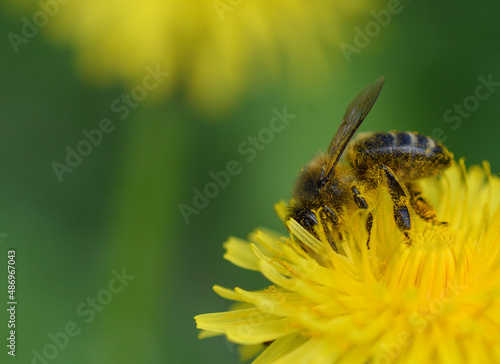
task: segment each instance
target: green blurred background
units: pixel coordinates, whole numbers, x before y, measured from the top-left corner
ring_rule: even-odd
[[[69,322],[76,322],[80,333],[65,343],[48,363],[237,363],[237,347],[220,337],[199,341],[193,318],[197,314],[227,310],[229,303],[212,292],[212,284],[258,290],[267,284],[257,273],[244,271],[223,260],[222,244],[230,235],[244,237],[259,225],[286,232],[272,209],[275,202],[288,198],[298,171],[317,151],[326,149],[350,100],[366,85],[384,74],[387,80],[379,100],[360,130],[414,130],[429,135],[441,128],[444,142],[457,157],[465,156],[468,165],[489,160],[494,174],[500,172],[499,137],[500,91],[493,90],[456,129],[443,115],[447,110],[473,96],[480,76],[500,81],[500,32],[498,26],[500,3],[459,1],[451,4],[426,1],[404,2],[404,9],[348,63],[338,45],[326,51],[332,62],[327,87],[321,88],[283,77],[268,87],[247,91],[225,113],[210,115],[186,102],[181,88],[165,99],[139,105],[122,122],[110,110],[110,103],[129,89],[118,84],[100,89],[87,82],[74,67],[73,48],[56,46],[41,32],[15,54],[6,35],[21,28],[21,14],[5,6],[0,16],[0,34],[4,34],[0,59],[1,80],[0,89],[1,130],[0,135],[0,233],[9,235],[0,241],[0,302],[7,307],[7,250],[16,249],[17,285],[17,358],[10,358],[4,345],[0,362],[32,363],[34,351],[50,353],[51,333],[57,336]],[[83,138],[81,129],[93,129],[106,117],[112,119],[116,128],[60,183],[50,163],[65,161],[67,144],[73,147]],[[209,172],[223,171],[230,160],[237,160],[243,170],[186,225],[178,207],[181,202],[192,206],[193,188],[203,189],[211,179]],[[269,125],[274,109],[284,109],[297,116],[250,162],[238,150],[239,144]],[[356,19],[345,19],[344,41],[352,45],[356,26],[363,28],[373,17],[368,6]],[[113,269],[135,277],[118,293],[106,296]],[[109,302],[90,314],[80,315],[76,309],[98,295]],[[4,309],[0,322],[0,332],[7,338],[7,314]],[[316,70],[305,51],[302,60],[308,72]],[[243,7],[230,15],[238,18],[244,12]],[[380,2],[375,9],[386,9],[388,4]],[[277,66],[287,68],[286,58]]]

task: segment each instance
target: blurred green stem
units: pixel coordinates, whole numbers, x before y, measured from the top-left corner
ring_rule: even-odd
[[[111,304],[104,310],[109,311],[98,320],[96,342],[100,350],[93,353],[95,362],[120,363],[147,363],[164,362],[159,359],[162,353],[158,352],[164,345],[162,335],[165,331],[165,318],[169,309],[169,302],[165,302],[174,270],[179,220],[177,205],[186,164],[186,151],[190,140],[187,136],[189,125],[179,116],[170,114],[178,111],[144,107],[136,110],[131,117],[124,121],[128,130],[119,176],[115,202],[112,211],[109,245],[109,251],[104,260],[102,269],[103,277],[112,278],[112,268],[119,272],[124,268],[127,275],[136,276],[121,293],[114,294]]]

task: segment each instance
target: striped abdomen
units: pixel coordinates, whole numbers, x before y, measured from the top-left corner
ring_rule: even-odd
[[[412,180],[432,176],[451,165],[454,156],[440,143],[430,138],[414,132],[399,132],[395,131],[386,133],[373,133],[361,134],[359,138],[353,142],[349,151],[349,159],[358,174],[363,175],[382,164],[388,166],[400,178],[404,180]]]

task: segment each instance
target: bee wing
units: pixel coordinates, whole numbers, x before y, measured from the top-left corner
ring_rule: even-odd
[[[380,77],[373,85],[369,85],[366,87],[358,94],[347,108],[344,115],[343,120],[327,151],[328,161],[328,165],[325,171],[325,175],[329,177],[339,160],[352,137],[373,106],[378,96],[385,81],[385,77]]]

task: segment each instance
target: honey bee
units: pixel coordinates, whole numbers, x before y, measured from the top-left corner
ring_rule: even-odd
[[[434,176],[446,169],[453,163],[453,155],[439,142],[415,132],[373,132],[363,133],[350,143],[354,134],[373,106],[386,79],[381,77],[373,85],[369,85],[358,94],[347,108],[343,120],[326,153],[321,153],[302,169],[295,186],[288,217],[294,219],[314,235],[319,236],[316,228],[320,222],[329,222],[321,226],[331,228],[325,232],[332,247],[336,250],[336,238],[342,240],[342,228],[346,218],[346,211],[357,209],[367,210],[366,229],[368,233],[367,245],[369,249],[370,234],[373,223],[373,217],[365,196],[382,185],[387,186],[393,205],[393,214],[396,225],[405,234],[407,243],[411,244],[410,232],[413,225],[410,206],[419,217],[433,224],[447,224],[438,220],[435,210],[422,194],[418,183],[419,179]]]

